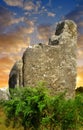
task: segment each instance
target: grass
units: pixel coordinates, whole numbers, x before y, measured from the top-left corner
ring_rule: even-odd
[[[23,128],[12,128],[11,126],[9,127],[8,128],[5,124],[5,120],[6,118],[4,113],[1,107],[0,109],[0,130],[23,130]],[[83,128],[79,128],[79,130],[83,130]]]
[[[5,121],[6,117],[1,107],[0,109],[0,130],[23,130],[23,128],[12,128],[12,126],[8,127],[5,125]]]

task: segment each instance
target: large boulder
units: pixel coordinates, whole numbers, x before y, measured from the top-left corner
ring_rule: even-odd
[[[38,45],[37,47],[27,48],[26,51],[25,50],[22,60],[23,58],[23,86],[34,86],[40,81],[44,81],[47,83],[47,87],[50,88],[51,88],[53,94],[55,94],[59,92],[62,92],[66,90],[66,95],[69,99],[69,97],[73,97],[75,93],[76,82],[77,70],[76,58],[77,42],[77,27],[75,23],[73,21],[69,20],[64,20],[66,21],[61,22],[57,25],[55,34],[52,36],[50,38],[48,45],[43,45],[45,44]]]

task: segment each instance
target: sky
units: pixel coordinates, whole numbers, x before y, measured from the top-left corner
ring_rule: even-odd
[[[23,53],[28,46],[31,45],[37,44],[41,42],[43,43],[47,43],[48,41],[48,39],[52,34],[55,31],[56,25],[59,21],[66,19],[70,19],[75,21],[78,27],[78,31],[77,60],[77,86],[83,86],[83,0],[0,0],[0,87],[7,87],[8,85],[8,80],[10,71],[14,63],[22,57]]]

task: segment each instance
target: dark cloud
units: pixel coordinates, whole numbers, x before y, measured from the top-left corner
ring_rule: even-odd
[[[79,6],[78,6],[71,12],[67,15],[66,16],[65,18],[73,20],[77,23],[78,27],[79,33],[82,33],[83,35],[83,3],[82,0],[79,4]]]
[[[1,6],[0,7],[0,31],[2,31],[6,26],[7,28],[8,24],[9,26],[12,19],[12,14],[8,9]]]
[[[7,31],[9,28],[10,27],[15,24],[17,24],[21,22],[23,22],[24,18],[24,17],[15,18],[15,17],[14,13],[10,12],[7,8],[5,8],[2,6],[0,6],[0,33],[4,33],[6,29]]]

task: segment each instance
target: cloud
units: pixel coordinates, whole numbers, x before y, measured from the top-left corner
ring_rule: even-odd
[[[78,39],[78,48],[83,48],[83,34],[79,34]]]
[[[10,6],[16,6],[23,7],[23,0],[4,0],[5,3]]]
[[[34,31],[34,26],[30,26],[26,25],[25,27],[20,27],[22,26],[18,27],[18,32],[16,33],[20,34],[20,36],[24,37],[25,35],[32,34]]]
[[[16,60],[20,59],[23,53],[30,43],[30,37],[26,35],[27,36],[23,37],[23,28],[22,30],[18,30],[15,32],[7,34],[1,34],[0,37],[0,87],[2,87],[7,86],[9,73],[12,67]]]
[[[27,10],[32,11],[30,10],[34,10],[35,6],[35,4],[31,1],[25,1],[24,5],[24,9]]]
[[[78,27],[79,26],[83,28],[83,21],[82,21],[78,23]]]
[[[37,30],[38,28],[38,38],[41,40],[48,40],[51,35],[52,31],[51,29],[51,25],[42,25],[38,26]]]
[[[7,86],[8,82],[8,80],[9,76],[8,78],[10,70],[14,62],[14,60],[9,57],[5,56],[6,57],[0,58],[0,87],[2,87]]]
[[[77,73],[77,87],[82,86],[83,86],[83,66],[79,67],[78,66]]]
[[[34,22],[35,21],[29,20],[25,18],[24,23],[25,21],[26,27],[24,30],[26,33],[30,33],[29,34],[34,32],[34,25],[35,27]]]
[[[31,0],[25,0],[24,5],[24,9],[29,11],[33,11],[33,13],[38,13],[38,11],[41,6],[41,1],[36,1],[35,3]]]
[[[24,50],[27,48],[30,43],[30,37],[28,36],[25,37],[27,38],[23,38],[22,34],[20,33],[22,32],[15,32],[17,33],[6,34],[0,35],[0,86],[2,87],[7,86],[8,80],[8,76],[11,69],[11,67],[12,67],[16,60],[20,59],[22,55]]]
[[[72,11],[68,14],[66,15],[65,19],[69,19],[73,20],[77,23],[79,31],[79,32],[83,34],[83,2],[82,4],[80,3],[78,7],[77,7]]]
[[[12,18],[10,22],[10,25],[14,24],[18,24],[20,22],[24,22],[24,17],[19,17],[21,18]]]
[[[4,6],[0,6],[0,33],[6,32],[5,31],[6,28],[8,30],[10,26],[15,25],[13,24],[17,24],[21,22],[24,22],[24,17],[21,17],[15,18],[15,15],[8,10],[9,9],[2,7]]]
[[[77,45],[78,43],[77,50],[77,60],[78,66],[83,66],[83,34],[79,34],[78,39]]]
[[[78,59],[83,59],[83,48],[78,48]]]
[[[29,45],[24,44],[24,39],[20,36],[17,35],[19,34],[10,34],[6,35],[0,35],[0,52],[3,53],[1,52],[6,52],[6,53],[11,55],[11,53],[14,53],[15,54],[21,51],[22,48],[25,48]]]
[[[1,6],[0,7],[0,30],[1,30],[5,27],[9,25],[10,25],[10,23],[12,19],[12,13],[7,9]]]
[[[51,17],[55,17],[56,14],[51,12],[48,12],[48,16]]]
[[[14,17],[16,16],[7,9],[1,6],[0,7],[1,7],[0,10],[0,32],[1,34],[7,31],[8,32],[17,31],[15,32],[19,34],[20,32],[20,35],[23,35],[27,33],[27,34],[31,34],[34,30],[34,21],[30,20],[25,17],[26,18],[22,17],[18,17],[16,18]],[[15,26],[12,26],[13,25]]]

